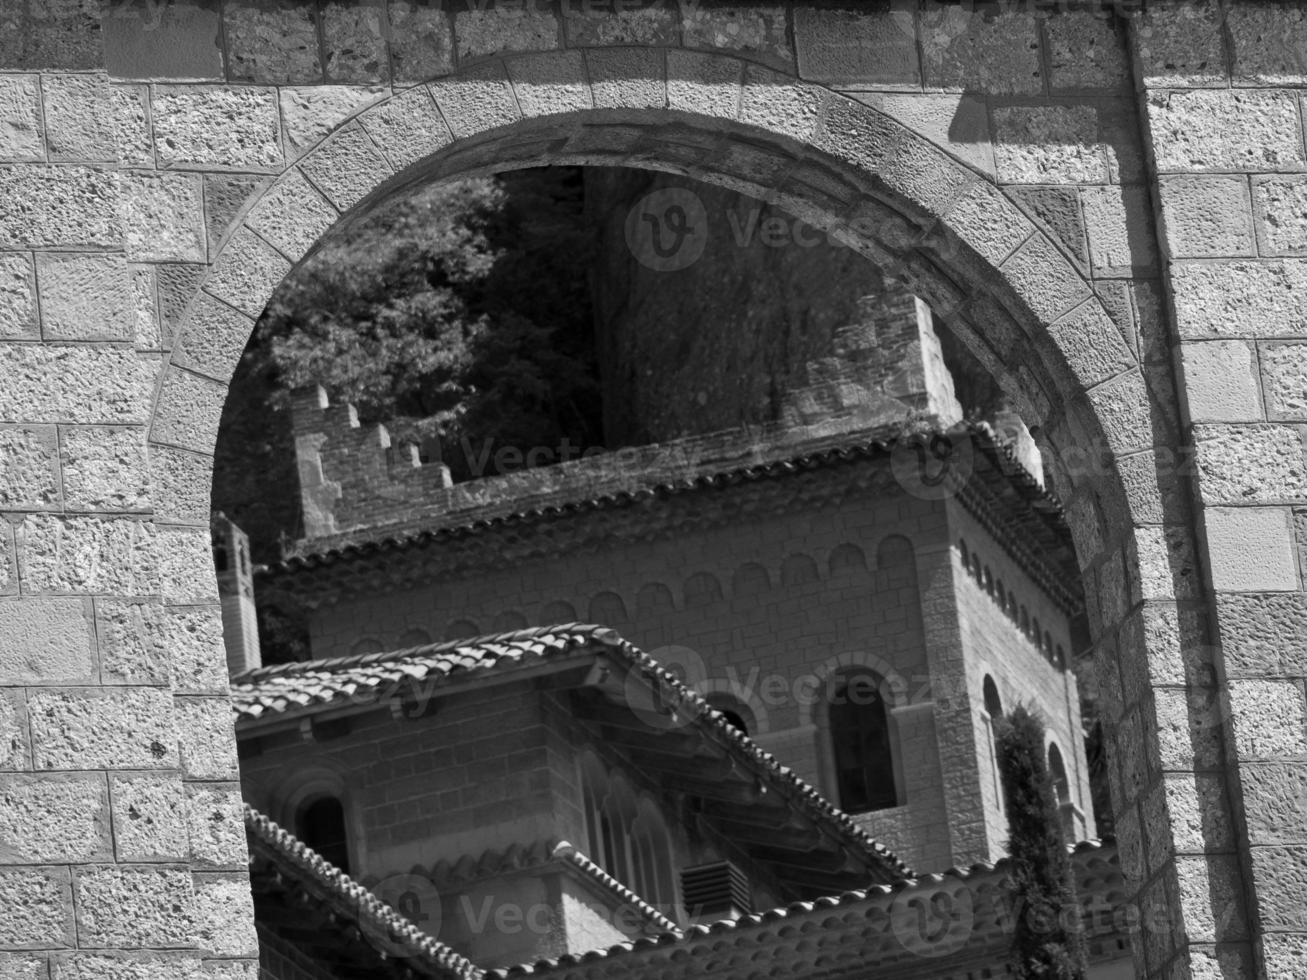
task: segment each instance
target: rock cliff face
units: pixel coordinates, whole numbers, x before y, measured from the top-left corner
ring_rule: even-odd
[[[860,302],[884,290],[881,273],[865,259],[779,209],[725,189],[668,174],[637,170],[592,168],[585,171],[586,212],[600,239],[591,283],[603,388],[605,437],[609,446],[639,444],[781,419],[787,393],[813,383],[808,364],[832,356],[837,330],[860,322]],[[670,248],[675,227],[656,229],[653,223],[665,214],[662,202],[681,202],[687,230],[683,247],[702,253],[685,267],[668,271],[650,267],[641,237],[664,231]],[[632,211],[653,214],[649,221],[628,223]]]

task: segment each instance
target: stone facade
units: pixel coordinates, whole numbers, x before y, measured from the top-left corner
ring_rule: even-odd
[[[1307,169],[1298,99],[1307,30],[1296,7],[1259,0],[1206,0],[1118,13],[1105,5],[835,4],[372,4],[134,4],[16,0],[0,14],[0,433],[6,447],[0,483],[0,592],[6,635],[43,637],[36,649],[0,647],[0,714],[7,769],[75,791],[132,777],[158,782],[159,826],[187,827],[185,799],[230,787],[237,766],[219,670],[223,653],[207,538],[210,457],[229,375],[258,311],[304,249],[343,215],[411,181],[483,167],[591,163],[663,166],[773,197],[906,279],[994,371],[1039,435],[1057,491],[1068,503],[1088,592],[1097,681],[1113,746],[1113,805],[1132,905],[1141,912],[1134,952],[1146,976],[1299,976],[1307,955],[1300,787],[1306,746],[1302,663],[1304,490],[1296,436],[1303,409],[1301,186]],[[207,864],[188,831],[171,831],[165,857],[114,851],[94,824],[5,871],[5,970],[121,972],[123,959],[155,976],[252,977],[256,944],[238,848]],[[23,821],[54,825],[64,794],[33,794]],[[115,842],[132,825],[109,808]]]

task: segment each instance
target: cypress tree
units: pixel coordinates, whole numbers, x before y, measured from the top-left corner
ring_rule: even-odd
[[[1085,980],[1087,970],[1086,949],[1073,882],[1071,865],[1060,823],[1055,792],[1045,759],[1044,724],[1024,706],[1018,706],[997,725],[997,749],[1010,830],[1009,882],[1017,912],[1013,948],[1017,977],[1023,980]]]

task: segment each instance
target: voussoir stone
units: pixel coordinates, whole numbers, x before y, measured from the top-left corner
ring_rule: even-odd
[[[402,169],[448,145],[452,139],[429,91],[425,86],[418,86],[370,109],[359,117],[359,123],[375,144],[396,170]]]
[[[667,99],[663,53],[656,49],[630,48],[607,49],[590,49],[585,53],[595,106],[599,108],[661,108]]]
[[[206,291],[253,318],[261,315],[272,293],[290,271],[291,265],[287,259],[247,227],[238,232],[227,242],[206,283]]]
[[[667,92],[669,108],[701,115],[733,119],[737,117],[740,109],[743,63],[733,59],[696,52],[672,49],[667,54]]]
[[[253,331],[254,319],[201,291],[189,307],[182,331],[174,340],[172,363],[215,379],[226,380],[231,377]]]
[[[358,111],[384,98],[388,90],[379,86],[322,85],[306,87],[287,87],[280,90],[280,107],[287,148],[293,160],[309,150]]]
[[[212,453],[216,441],[221,414],[228,390],[226,384],[184,370],[173,368],[168,371],[159,395],[158,406],[151,430],[151,440],[204,453]]]
[[[527,117],[586,110],[593,106],[582,51],[569,51],[560,53],[520,56],[508,62],[508,74],[521,111]]]
[[[1055,323],[1049,330],[1054,340],[1062,351],[1081,385],[1088,388],[1134,367],[1136,363],[1118,328],[1096,301],[1090,301]]]
[[[496,62],[463,72],[458,75],[433,81],[429,88],[447,124],[455,137],[464,137],[516,121],[521,117],[503,66]]]
[[[152,445],[149,452],[155,512],[161,521],[197,524],[206,524],[209,519],[213,460],[207,456],[162,445]]]
[[[263,196],[247,217],[247,224],[263,238],[292,260],[297,260],[318,240],[337,219],[339,213],[303,176],[298,170],[290,169]]]
[[[1084,281],[1067,261],[1051,244],[1043,234],[1033,237],[1013,253],[999,269],[1039,318],[1047,323],[1058,318],[1088,298],[1090,293]]]
[[[333,135],[302,161],[300,169],[337,209],[343,213],[392,175],[393,168],[382,155],[365,130],[352,124]]]

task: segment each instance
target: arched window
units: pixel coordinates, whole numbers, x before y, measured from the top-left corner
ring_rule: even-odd
[[[720,583],[716,576],[707,572],[701,572],[691,575],[685,582],[683,588],[684,603],[687,608],[710,605],[722,600],[722,592]]]
[[[1062,755],[1056,744],[1050,744],[1048,751],[1048,765],[1050,775],[1059,805],[1071,802],[1069,782]]]
[[[557,600],[547,603],[541,610],[539,616],[541,625],[561,625],[576,622],[578,618],[575,608],[571,603],[561,600]]]
[[[844,543],[833,549],[828,559],[828,569],[832,576],[857,572],[866,570],[866,557],[862,549],[856,545],[849,543]]]
[[[1002,718],[1003,711],[1000,697],[995,682],[991,676],[986,675],[983,682],[983,697],[985,709],[992,719]]]
[[[733,597],[757,595],[768,591],[771,587],[770,575],[765,567],[760,564],[750,562],[740,566],[733,575],[731,588]]]
[[[898,802],[889,725],[889,714],[878,676],[867,669],[854,669],[836,674],[828,692],[828,723],[837,793],[840,807],[851,814],[895,807]]]
[[[987,746],[989,751],[993,790],[997,802],[998,812],[1003,813],[1005,805],[1001,776],[997,755],[997,747],[994,723],[1004,715],[1000,696],[992,676],[986,674],[982,686],[982,695],[984,703]]]
[[[588,618],[591,623],[609,626],[618,626],[626,623],[628,618],[624,601],[616,592],[606,591],[595,595],[590,602],[588,612]]]
[[[706,699],[711,707],[721,713],[727,721],[742,734],[749,735],[756,731],[756,722],[752,711],[738,698],[731,694],[723,692],[715,692],[708,695]]]
[[[296,834],[302,842],[344,873],[349,875],[349,853],[344,808],[339,798],[332,796],[319,796],[308,801],[299,808],[296,821]]]
[[[588,842],[587,856],[615,878],[645,900],[659,907],[671,906],[675,901],[670,841],[665,822],[657,806],[647,798],[638,798],[621,772],[609,772],[595,755],[586,752],[581,763],[582,786]]]

